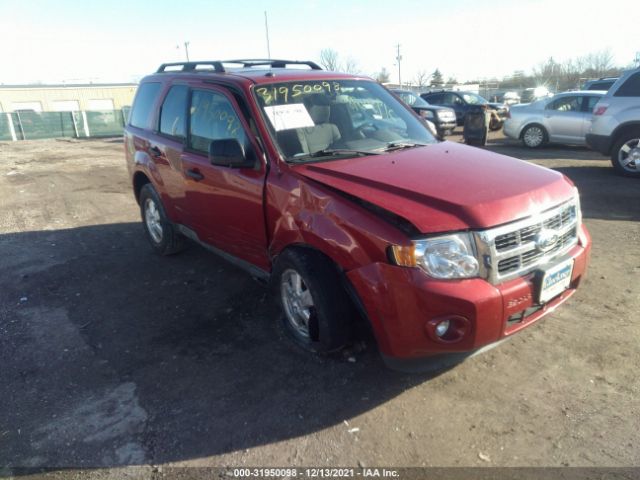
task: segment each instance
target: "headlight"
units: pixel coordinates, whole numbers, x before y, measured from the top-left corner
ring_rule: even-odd
[[[474,252],[471,236],[466,233],[444,235],[421,240],[415,240],[411,246],[391,246],[392,258],[397,265],[411,267],[420,267],[430,276],[440,279],[456,279],[477,277],[479,273],[479,264]]]
[[[434,118],[433,112],[428,110],[421,110],[421,115],[423,118],[432,119]]]
[[[578,187],[574,187],[574,197],[576,212],[577,221],[577,225],[580,226],[582,222],[581,204],[580,199],[579,192],[577,188]]]

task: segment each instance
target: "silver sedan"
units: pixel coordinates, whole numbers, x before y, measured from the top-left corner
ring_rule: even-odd
[[[589,128],[593,109],[598,101],[607,92],[595,91],[574,91],[559,94],[528,104],[515,105],[511,106],[509,116],[504,125],[504,134],[511,138],[522,140],[523,144],[530,148],[537,148],[549,142],[576,145],[585,145],[585,136]]]

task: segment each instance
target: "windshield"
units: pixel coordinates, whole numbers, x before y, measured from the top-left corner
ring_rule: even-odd
[[[414,107],[427,107],[429,106],[428,102],[423,99],[412,92],[401,92],[397,91],[396,94],[408,105]]]
[[[479,95],[472,93],[463,93],[462,95],[465,101],[469,104],[476,105],[476,104],[481,105],[488,103],[484,98]]]
[[[255,87],[256,97],[265,117],[269,121],[273,138],[287,161],[304,163],[360,155],[379,154],[399,148],[411,148],[438,142],[426,126],[379,84],[371,81],[353,80],[317,80],[279,83]]]

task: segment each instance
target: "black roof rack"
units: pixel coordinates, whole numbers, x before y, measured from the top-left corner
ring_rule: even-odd
[[[271,68],[285,68],[289,65],[307,65],[313,70],[321,70],[320,66],[314,62],[310,61],[284,60],[280,59],[237,59],[233,60],[211,61],[176,62],[163,64],[158,68],[157,73],[172,72],[190,72],[198,70],[198,66],[206,66],[210,67],[217,73],[222,73],[227,72],[223,64],[238,64],[245,68],[249,68],[259,66],[267,66]],[[170,67],[182,67],[173,69]]]

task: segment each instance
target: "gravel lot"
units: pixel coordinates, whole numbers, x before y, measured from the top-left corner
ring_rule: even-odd
[[[581,188],[584,219],[594,238],[590,272],[581,289],[562,309],[500,346],[438,375],[401,374],[386,369],[371,344],[351,362],[345,355],[334,358],[311,358],[290,345],[275,326],[276,311],[267,290],[242,272],[195,245],[176,257],[162,258],[153,254],[146,243],[127,177],[120,139],[81,141],[35,141],[0,143],[0,450],[0,475],[10,475],[13,467],[116,467],[146,465],[249,466],[635,466],[640,465],[640,323],[637,319],[640,308],[640,181],[616,176],[606,158],[585,149],[559,146],[529,152],[496,134],[487,148],[562,171]]]

